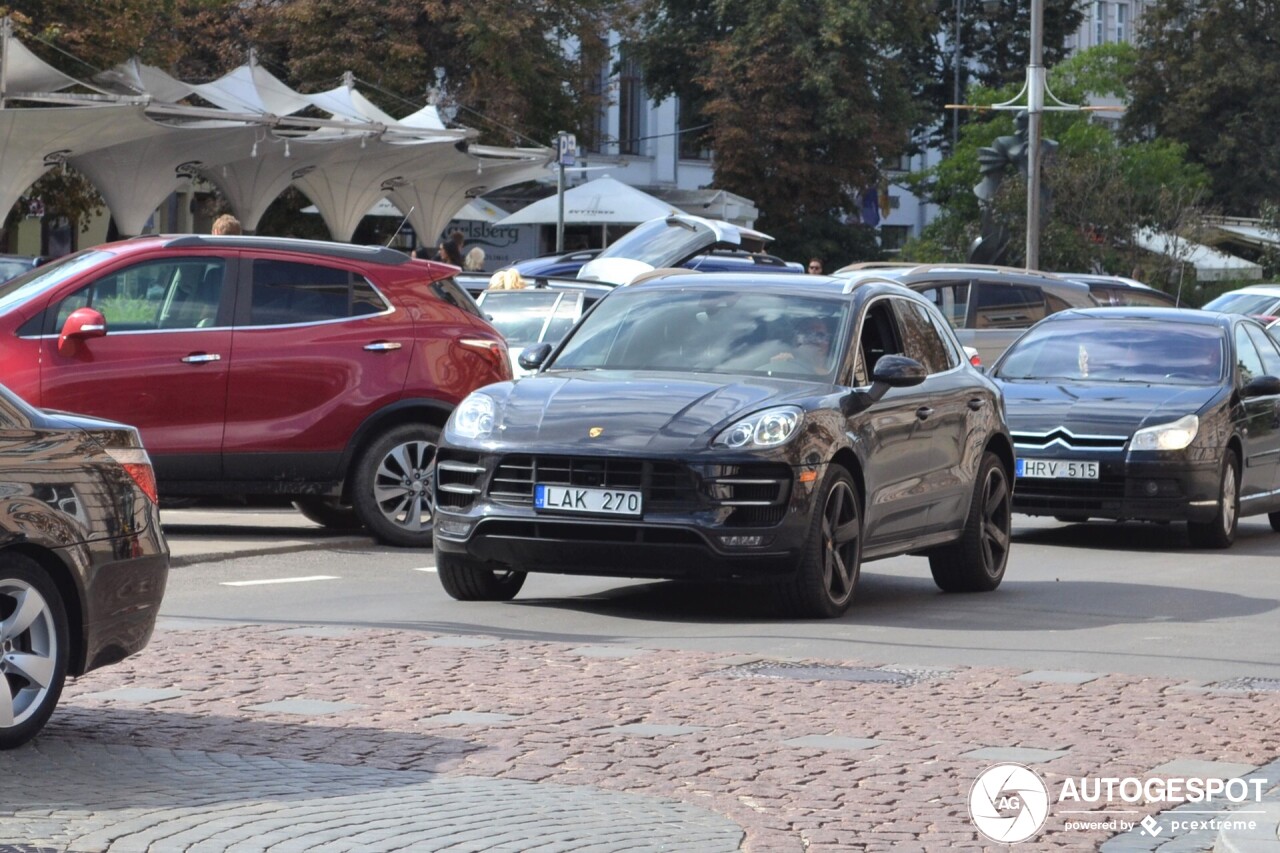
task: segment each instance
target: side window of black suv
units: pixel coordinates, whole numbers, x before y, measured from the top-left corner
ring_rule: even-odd
[[[906,299],[894,299],[903,338],[903,354],[920,362],[930,374],[941,373],[958,365],[957,358],[947,341],[942,336],[925,306]]]

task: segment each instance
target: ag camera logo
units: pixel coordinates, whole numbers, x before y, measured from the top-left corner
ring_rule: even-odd
[[[1031,838],[1041,830],[1049,812],[1049,795],[1046,785],[1039,775],[1023,765],[1007,763],[986,768],[976,779],[969,793],[969,810],[972,821],[981,833],[992,841],[1008,844],[1018,843]]]

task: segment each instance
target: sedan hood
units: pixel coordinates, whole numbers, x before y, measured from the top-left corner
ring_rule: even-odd
[[[718,433],[739,417],[776,405],[785,405],[834,388],[807,382],[756,377],[715,376],[700,380],[683,373],[633,373],[620,370],[540,374],[484,390],[497,401],[497,426],[493,437],[499,444],[520,447],[535,443],[540,448],[573,452],[585,449],[651,452],[659,453],[705,449]]]
[[[1173,421],[1188,414],[1199,413],[1220,390],[1217,386],[1186,386],[1056,381],[1052,383],[1020,380],[997,380],[1005,396],[1010,431],[1017,433],[1047,433],[1058,427],[1065,427],[1075,434],[1127,436],[1142,427]]]

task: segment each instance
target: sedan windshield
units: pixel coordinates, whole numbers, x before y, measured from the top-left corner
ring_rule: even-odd
[[[1224,294],[1204,305],[1204,310],[1250,315],[1256,315],[1274,313],[1276,304],[1280,302],[1280,298],[1274,295],[1244,292]]]
[[[642,285],[612,293],[579,325],[548,369],[676,370],[708,373],[772,375],[832,382],[839,364],[847,327],[848,302],[838,299],[716,289],[647,289]]]
[[[1113,320],[1087,319],[1045,323],[1029,332],[1010,349],[997,367],[994,375],[1007,380],[1066,380],[1090,382],[1127,382],[1149,384],[1195,385],[1217,385],[1224,376],[1226,342],[1222,329],[1216,326],[1171,323],[1166,320]]]

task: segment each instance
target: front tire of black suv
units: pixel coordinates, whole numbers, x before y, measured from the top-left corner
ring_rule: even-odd
[[[367,528],[381,542],[402,547],[431,547],[434,509],[431,499],[431,478],[439,440],[439,430],[430,424],[404,424],[389,429],[371,442],[356,462],[351,492],[352,504],[356,513]]]
[[[1006,568],[1011,537],[1012,493],[1007,472],[997,455],[989,451],[984,454],[976,480],[969,513],[960,539],[931,552],[929,556],[931,572],[937,586],[945,592],[979,592],[992,591],[1000,585]]]
[[[808,539],[795,575],[777,589],[781,606],[788,613],[807,618],[833,618],[844,614],[853,602],[859,577],[862,551],[861,508],[856,487],[849,473],[840,465],[830,464],[813,513]]]
[[[510,570],[496,570],[462,556],[436,552],[437,573],[446,592],[453,598],[460,601],[504,601],[513,599],[525,582],[526,572]]]

